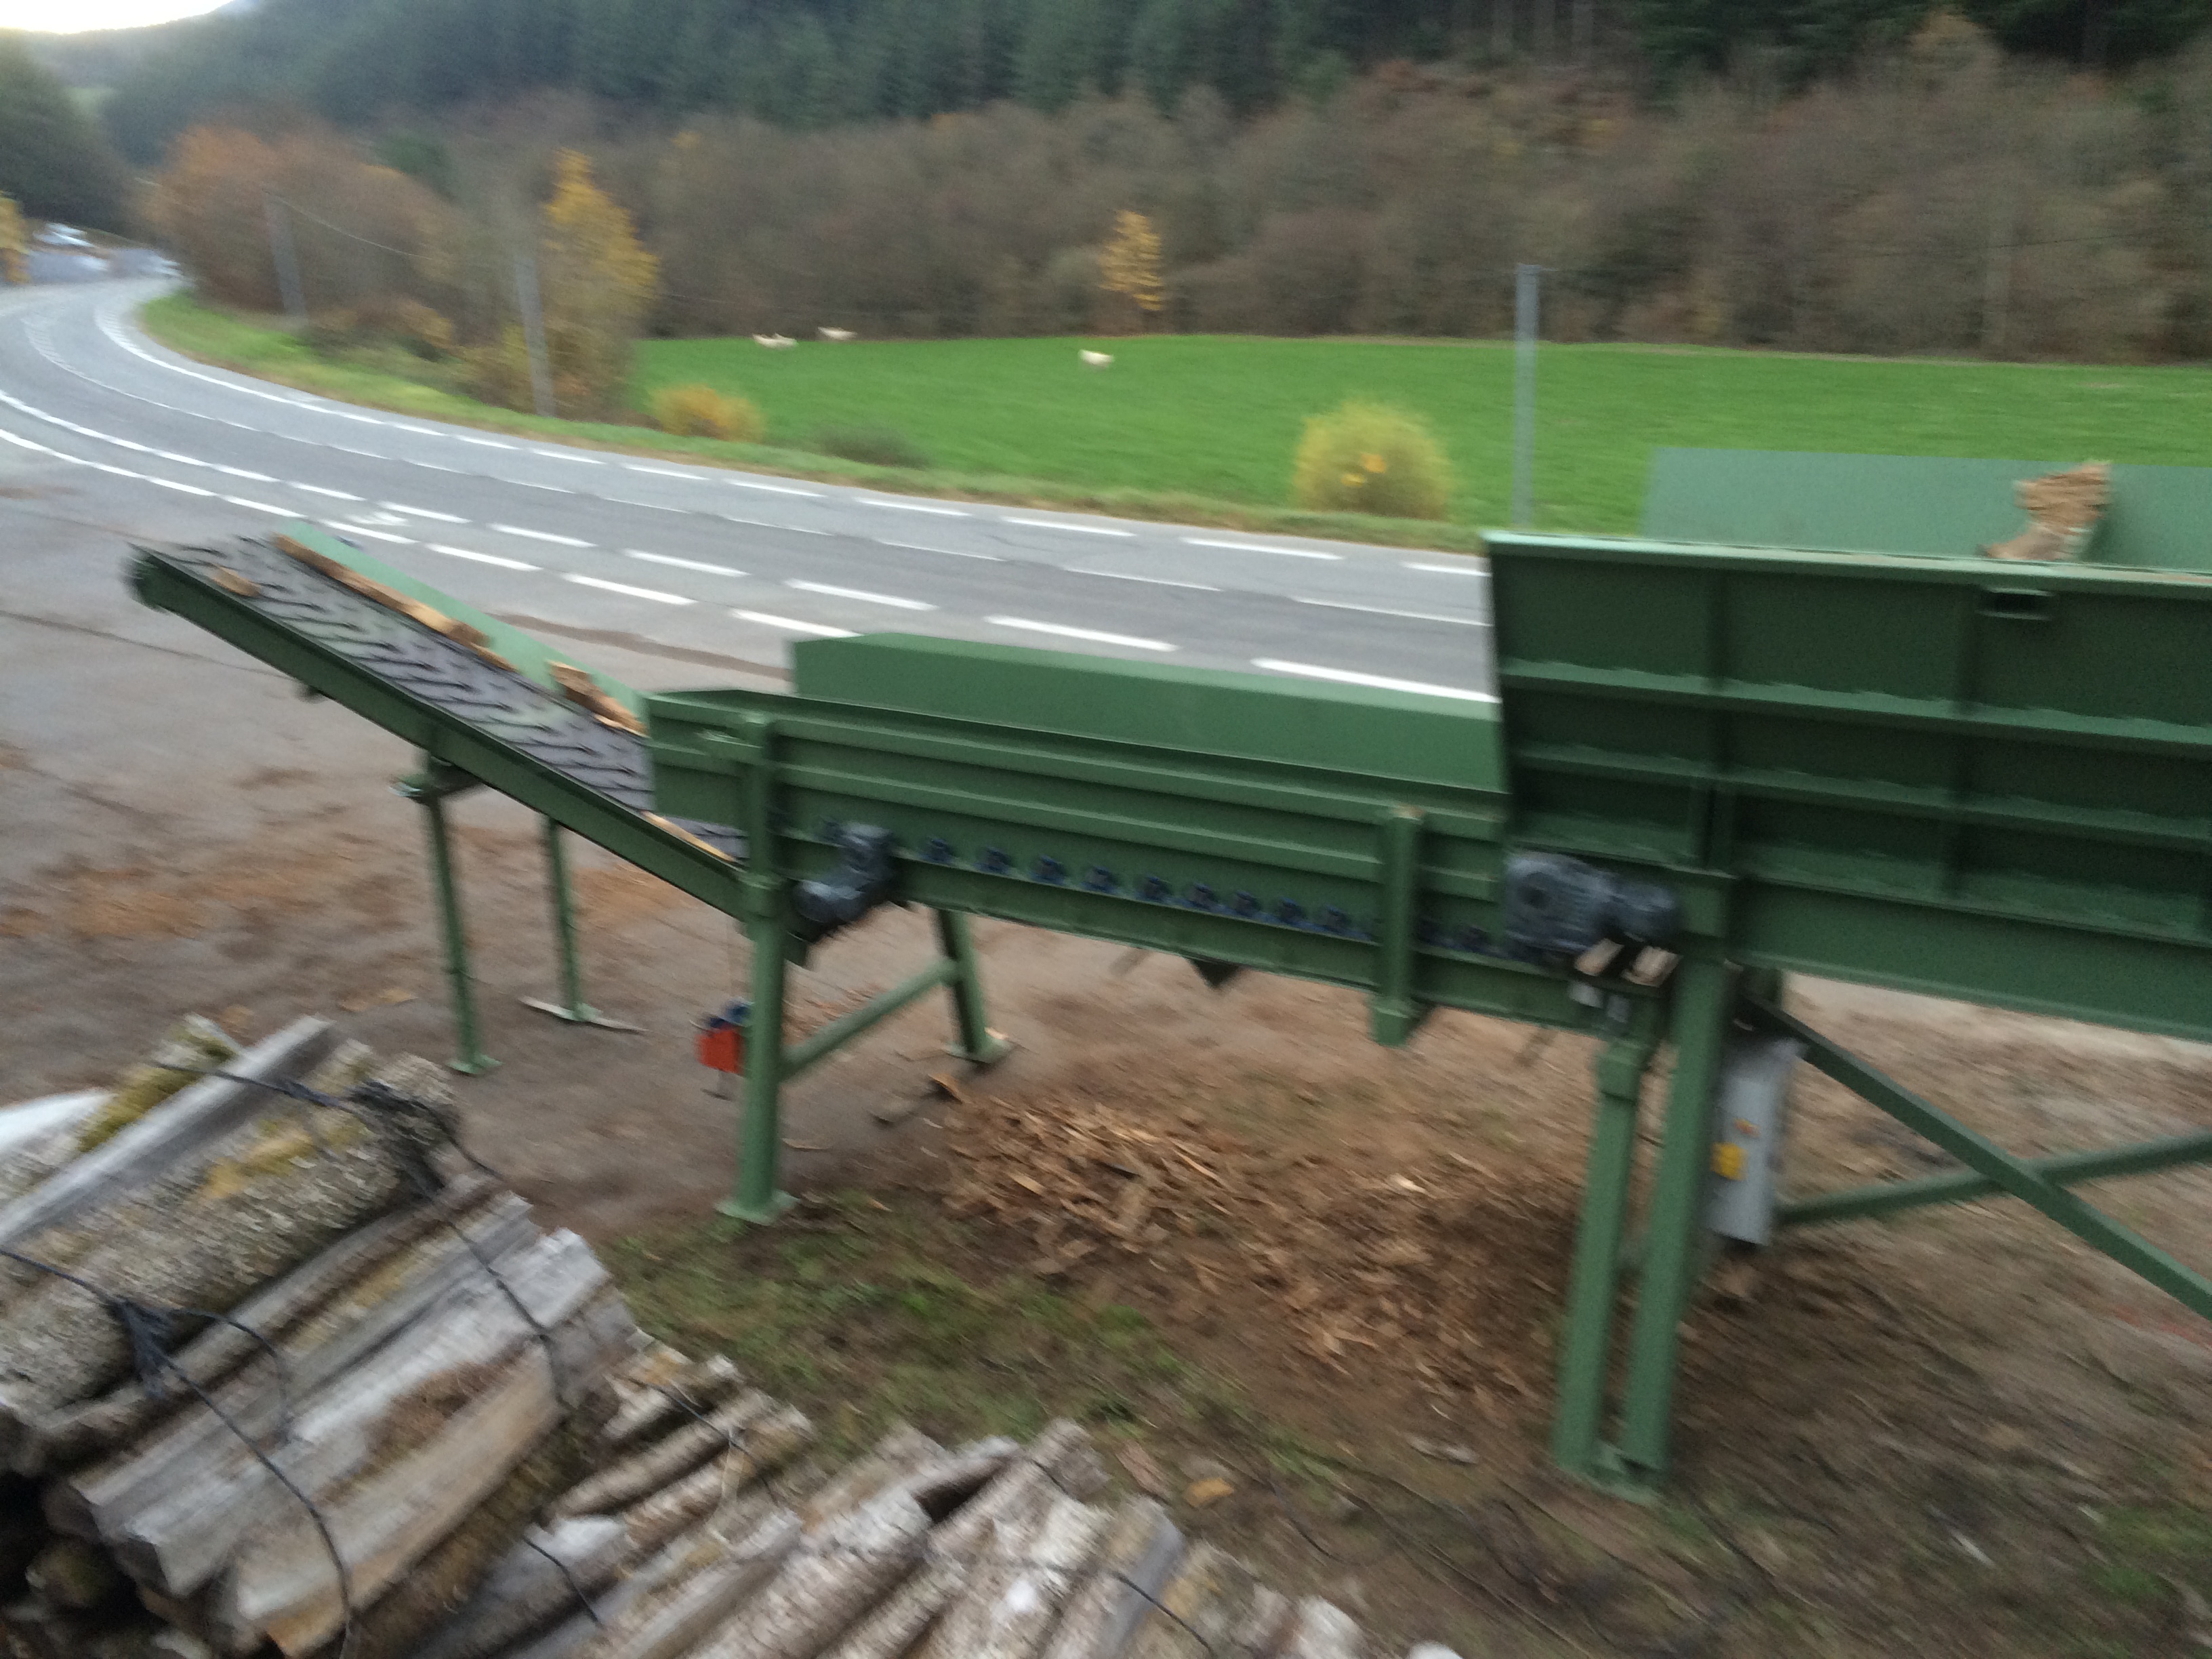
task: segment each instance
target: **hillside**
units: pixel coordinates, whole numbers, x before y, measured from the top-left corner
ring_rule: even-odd
[[[1935,8],[1935,0],[265,0],[259,6],[81,46],[48,46],[46,57],[77,82],[116,86],[106,112],[114,137],[135,160],[156,160],[173,134],[215,109],[255,102],[301,105],[343,125],[548,88],[578,91],[638,110],[674,114],[714,107],[805,128],[964,110],[1009,99],[1050,112],[1087,94],[1140,94],[1166,111],[1194,85],[1212,88],[1239,115],[1332,89],[1356,73],[1389,61],[1607,60],[1657,86],[1686,66],[1716,67],[1753,55],[1793,82],[1912,32]],[[2212,19],[2212,0],[1959,0],[1960,9],[2010,50],[2119,64],[2174,49]]]

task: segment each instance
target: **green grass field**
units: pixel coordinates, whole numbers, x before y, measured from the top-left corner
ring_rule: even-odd
[[[804,447],[822,425],[879,423],[903,430],[942,468],[1031,477],[1067,484],[1173,491],[1258,505],[1286,505],[1291,459],[1304,418],[1355,394],[1396,403],[1427,416],[1446,443],[1458,480],[1452,517],[1465,525],[1503,522],[1510,493],[1512,352],[1495,344],[1177,337],[1082,343],[1064,339],[817,343],[770,352],[744,338],[648,342],[639,352],[639,397],[662,385],[696,380],[751,396],[769,416],[771,443]],[[2062,367],[1839,358],[1634,346],[1546,346],[1540,355],[1537,482],[1540,521],[1547,526],[1624,532],[1635,526],[1651,448],[1686,446],[2212,465],[2212,369]],[[1113,351],[1112,368],[1091,372],[1077,362],[1079,343]]]
[[[1403,544],[1475,549],[1472,526],[1505,520],[1510,485],[1512,352],[1494,343],[1170,337],[1092,342],[1116,356],[1107,371],[1084,369],[1069,339],[818,343],[770,352],[745,339],[649,341],[640,346],[633,400],[641,409],[658,386],[697,380],[753,397],[770,421],[764,445],[672,437],[623,423],[549,421],[478,403],[373,362],[324,359],[280,326],[201,307],[180,295],[152,303],[143,317],[156,337],[196,356],[328,395],[428,416],[594,444],[896,489]],[[1824,357],[1665,347],[1548,345],[1541,352],[1537,479],[1541,525],[1620,532],[1635,528],[1651,449],[1686,446],[2212,465],[2212,368],[2018,365]],[[1380,398],[1431,420],[1448,447],[1459,480],[1449,526],[1297,512],[1287,502],[1291,459],[1304,419],[1352,396]],[[921,470],[862,465],[813,451],[818,432],[831,426],[895,428],[929,457]]]

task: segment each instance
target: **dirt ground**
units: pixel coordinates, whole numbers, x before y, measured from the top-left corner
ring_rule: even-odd
[[[554,1218],[610,1244],[647,1316],[678,1337],[721,1342],[854,1435],[896,1407],[944,1435],[1023,1413],[1079,1413],[1199,1530],[1231,1539],[1286,1588],[1331,1595],[1393,1641],[1440,1638],[1471,1654],[2167,1655],[2212,1649],[2212,1329],[2020,1206],[1990,1203],[1790,1236],[1689,1316],[1674,1488],[1656,1505],[1624,1505],[1555,1476],[1543,1455],[1553,1351],[1589,1116],[1589,1046],[1467,1016],[1440,1016],[1401,1052],[1371,1046],[1357,998],[1252,976],[1209,994],[1184,963],[997,924],[978,927],[996,1024],[1021,1046],[988,1076],[947,1069],[941,1008],[907,1012],[792,1091],[788,1179],[811,1200],[783,1228],[746,1232],[708,1218],[732,1176],[732,1118],[689,1054],[691,1023],[742,985],[743,954],[726,921],[588,850],[578,855],[591,1000],[645,1027],[636,1036],[562,1026],[520,1006],[554,980],[534,825],[504,803],[470,799],[457,809],[492,1074],[459,1083],[471,1144]],[[102,1080],[183,1012],[211,1012],[249,1036],[319,1012],[382,1048],[451,1052],[416,810],[388,793],[404,750],[185,630],[9,617],[0,641],[0,1101]],[[2212,1126],[2212,1049],[1803,981],[1792,1006],[1897,1077],[2017,1148],[2035,1152]],[[1808,1190],[1937,1168],[1910,1134],[1809,1073],[1800,1082],[1792,1182]],[[798,980],[802,1024],[902,978],[927,949],[921,918],[894,910],[827,945]],[[2212,1268],[2212,1173],[2110,1183],[2098,1199],[2194,1267]],[[605,665],[647,684],[697,681],[698,667],[623,659]]]

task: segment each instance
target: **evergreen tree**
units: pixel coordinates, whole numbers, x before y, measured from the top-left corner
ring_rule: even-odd
[[[119,230],[125,224],[126,184],[121,164],[99,131],[59,81],[33,58],[20,35],[0,33],[0,191],[11,196],[26,215]]]

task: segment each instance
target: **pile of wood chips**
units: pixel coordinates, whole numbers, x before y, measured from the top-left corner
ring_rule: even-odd
[[[1039,1105],[980,1100],[956,1104],[945,1121],[954,1166],[947,1201],[953,1212],[1014,1228],[1035,1242],[1031,1271],[1052,1278],[1133,1259],[1170,1285],[1198,1286],[1209,1324],[1258,1300],[1280,1316],[1304,1355],[1333,1370],[1396,1381],[1440,1405],[1499,1415],[1510,1401],[1538,1402],[1553,1322],[1563,1299],[1577,1194],[1553,1172],[1504,1171],[1449,1152],[1407,1170],[1383,1167],[1354,1146],[1331,1158],[1262,1150],[1197,1117],[1095,1100],[1060,1099]]]
[[[437,1069],[411,1057],[385,1063],[321,1020],[303,1020],[248,1052],[201,1020],[118,1085],[0,1115],[0,1652],[13,1659],[1351,1659],[1369,1650],[1355,1622],[1325,1601],[1279,1595],[1218,1547],[1186,1539],[1160,1502],[1114,1495],[1088,1435],[1062,1420],[1026,1445],[1001,1437],[947,1447],[904,1425],[842,1468],[817,1458],[810,1419],[752,1387],[724,1357],[696,1361],[643,1337],[591,1249],[572,1232],[540,1230],[526,1202],[423,1121],[447,1101]],[[1144,1201],[1121,1203],[1132,1237],[1167,1231]],[[393,1122],[425,1128],[395,1143]]]

